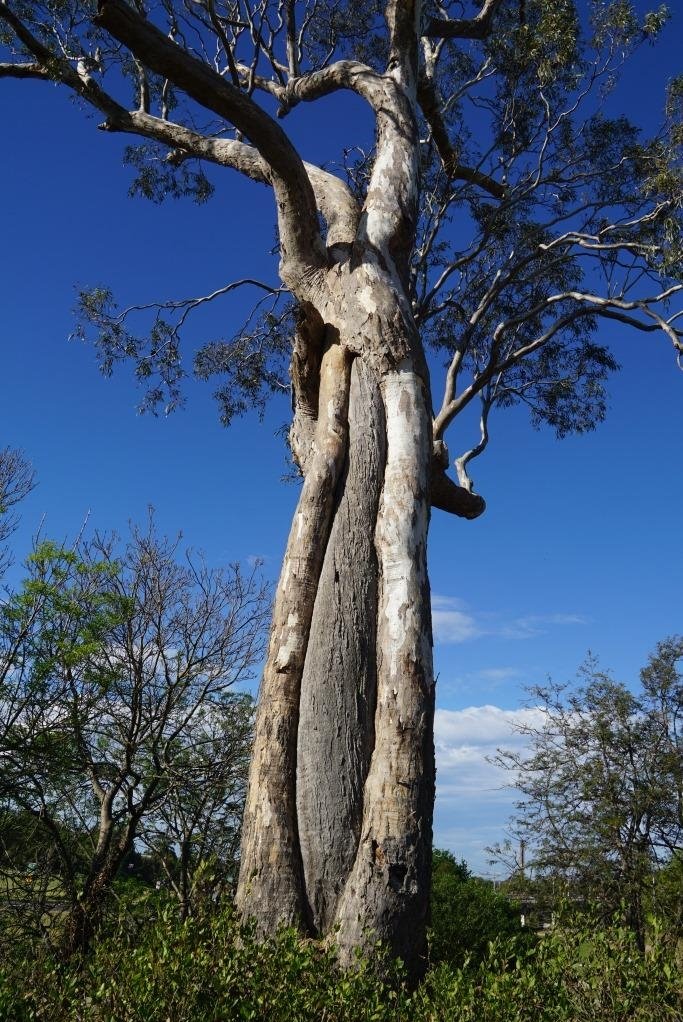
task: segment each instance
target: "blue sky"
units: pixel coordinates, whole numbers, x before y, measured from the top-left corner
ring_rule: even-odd
[[[262,423],[253,416],[221,428],[209,384],[189,383],[185,410],[165,419],[135,414],[140,393],[125,366],[109,381],[98,375],[93,349],[68,337],[74,326],[75,284],[107,283],[124,303],[205,293],[247,273],[275,282],[273,212],[268,192],[229,173],[213,174],[217,196],[202,208],[183,201],[157,206],[126,196],[131,173],[122,165],[123,139],[103,134],[64,92],[51,84],[1,82],[4,153],[0,167],[2,232],[0,288],[0,445],[20,446],[36,467],[39,486],[26,502],[15,546],[21,556],[38,527],[54,538],[74,536],[86,516],[98,528],[125,531],[129,519],[141,521],[151,503],[163,531],[182,534],[214,563],[260,557],[275,578],[298,488],[281,480],[287,469],[284,446],[276,432],[288,418],[288,399],[274,401]],[[680,439],[683,434],[683,379],[665,339],[608,325],[605,329],[623,369],[612,381],[608,419],[595,433],[558,442],[549,432],[534,432],[522,412],[505,412],[492,424],[492,447],[475,465],[477,488],[488,500],[487,514],[472,524],[434,512],[430,542],[438,682],[436,842],[485,872],[485,846],[501,838],[513,798],[483,757],[509,741],[509,725],[519,711],[524,683],[572,677],[589,648],[624,681],[632,681],[658,639],[682,629],[683,566],[680,509],[683,505]],[[332,101],[291,115],[291,127],[306,157],[320,162],[370,129],[367,113],[357,101]],[[665,81],[677,71],[682,15],[678,14],[664,43],[639,55],[630,87],[616,98],[626,114],[645,125],[660,112]],[[248,304],[239,294],[211,307],[190,323],[189,344],[232,334]]]

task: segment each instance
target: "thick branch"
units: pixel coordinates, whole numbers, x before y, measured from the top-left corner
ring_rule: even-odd
[[[295,4],[294,0],[287,0],[285,20],[286,20],[286,41],[287,57],[289,72],[292,77],[297,77],[299,68],[297,39],[295,15]]]
[[[419,137],[417,115],[417,36],[416,13],[419,5],[392,0],[387,5],[385,14],[390,33],[389,62],[384,78],[385,88],[381,104],[376,109],[376,156],[364,205],[359,240],[380,253],[385,261],[394,265],[407,289],[410,275],[410,255],[414,244],[418,213],[419,173]]]
[[[498,199],[504,198],[506,191],[505,187],[483,172],[462,165],[458,159],[458,153],[451,144],[439,106],[437,95],[433,83],[421,75],[418,84],[418,101],[432,134],[432,138],[443,164],[445,171],[450,179],[467,181],[480,187]]]
[[[482,497],[472,493],[448,477],[443,469],[433,464],[432,470],[430,496],[432,506],[449,513],[471,520],[477,518],[485,511],[486,503]]]
[[[301,159],[289,139],[276,122],[248,96],[226,81],[206,64],[186,52],[121,0],[101,0],[95,21],[123,44],[150,69],[170,80],[201,105],[232,123],[251,140],[270,168],[277,200],[282,256],[282,273],[300,291],[301,284],[311,273],[324,268],[327,261],[317,225],[316,207],[312,188]]]
[[[0,63],[0,78],[4,77],[44,79],[49,79],[50,75],[47,69],[40,64],[27,62],[23,63],[13,63]]]
[[[431,37],[450,39],[454,38],[465,39],[484,39],[490,34],[494,15],[497,9],[501,6],[502,0],[486,0],[478,16],[472,19],[448,19],[434,18],[430,19],[426,27],[424,34]]]
[[[385,18],[389,34],[389,67],[400,67],[404,81],[409,81],[414,87],[417,75],[419,29],[421,6],[416,0],[388,0],[385,9]]]
[[[351,60],[340,60],[328,66],[296,78],[291,79],[285,88],[279,91],[280,106],[278,116],[285,116],[298,102],[310,102],[344,89],[354,92],[363,98],[375,109],[380,108],[384,100],[386,89],[386,80],[361,61]]]
[[[210,138],[176,123],[138,111],[129,112],[122,110],[100,126],[103,130],[131,132],[164,143],[181,156],[192,156],[234,169],[258,183],[272,184],[271,168],[254,147],[236,140]],[[304,168],[313,190],[316,205],[328,224],[327,245],[350,244],[355,236],[360,213],[356,202],[347,186],[336,176],[314,165],[306,163]]]

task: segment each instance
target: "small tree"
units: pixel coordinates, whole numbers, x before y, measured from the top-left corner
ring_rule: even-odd
[[[4,813],[31,819],[49,851],[41,864],[67,913],[62,945],[67,954],[87,948],[100,922],[107,895],[147,816],[172,798],[201,718],[220,717],[225,740],[230,741],[229,688],[250,678],[262,652],[262,629],[267,607],[266,592],[254,574],[245,578],[236,565],[225,571],[209,569],[197,558],[177,559],[178,543],[156,538],[151,527],[143,533],[136,530],[123,550],[113,540],[101,536],[70,549],[42,542],[29,559],[29,578],[0,612],[4,680],[0,694],[0,805]],[[243,715],[237,714],[237,742],[243,755]]]
[[[476,964],[485,957],[489,943],[497,938],[506,938],[522,934],[519,909],[506,897],[495,890],[493,885],[485,880],[475,876],[464,861],[458,862],[450,852],[435,849],[433,856],[432,888],[430,909],[431,921],[430,954],[433,963],[445,962],[461,967],[466,961]]]
[[[178,900],[181,920],[189,916],[208,895],[214,900],[222,893],[235,887],[239,858],[240,826],[244,801],[253,733],[253,699],[245,694],[226,693],[223,699],[200,712],[179,740],[183,750],[175,755],[167,783],[167,796],[142,822],[139,836],[162,868],[167,881]]]
[[[600,669],[591,657],[579,672],[583,683],[578,689],[552,684],[531,688],[531,696],[541,712],[539,724],[522,723],[515,727],[527,738],[531,754],[500,751],[497,762],[515,773],[515,785],[522,794],[513,828],[515,838],[524,840],[529,851],[528,866],[537,876],[560,879],[569,897],[581,902],[596,901],[608,917],[622,909],[642,949],[645,943],[645,917],[658,869],[681,851],[683,837],[683,754],[681,728],[683,717],[683,687],[680,666],[683,656],[683,638],[673,638],[660,643],[641,675],[642,689],[635,694]]]

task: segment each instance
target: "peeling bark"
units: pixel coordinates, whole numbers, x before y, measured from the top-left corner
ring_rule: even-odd
[[[380,572],[378,608],[378,680],[374,751],[365,787],[361,838],[354,865],[338,905],[335,929],[343,960],[351,962],[353,949],[381,939],[403,958],[412,974],[419,973],[423,958],[430,871],[432,809],[434,788],[433,717],[434,700],[429,590],[426,561],[426,547],[429,513],[428,476],[431,454],[431,425],[423,382],[408,361],[381,381],[387,427],[387,460],[375,539]]]
[[[310,921],[315,932],[327,933],[333,921],[337,900],[355,859],[363,809],[362,794],[374,743],[374,718],[376,698],[376,646],[378,565],[373,541],[384,468],[385,446],[384,412],[377,382],[361,359],[355,359],[352,367],[349,412],[349,449],[344,474],[339,483],[334,520],[319,583],[302,681],[297,759],[297,810],[305,889]]]
[[[238,906],[268,932],[281,923],[294,924],[304,919],[304,907],[295,796],[297,730],[299,715],[300,686],[316,592],[331,522],[334,494],[346,452],[350,359],[332,337],[321,362],[319,409],[314,448],[289,536],[275,603],[268,654],[261,687],[247,799],[243,822],[242,862],[236,899]]]

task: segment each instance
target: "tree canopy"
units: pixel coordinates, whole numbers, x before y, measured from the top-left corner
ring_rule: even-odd
[[[666,28],[665,6],[640,16],[634,3],[531,0],[517,4],[488,0],[464,18],[457,4],[424,4],[417,35],[420,200],[411,221],[415,239],[402,271],[414,318],[424,340],[448,365],[445,381],[434,375],[435,439],[443,440],[449,424],[472,402],[480,409],[481,433],[468,445],[463,435],[456,467],[460,483],[471,490],[468,466],[488,443],[490,412],[520,402],[528,407],[533,424],[547,423],[560,434],[590,429],[606,414],[605,382],[619,360],[599,339],[601,321],[613,319],[646,332],[663,331],[679,356],[682,342],[670,300],[680,291],[680,205],[681,81],[672,77],[658,130],[649,136],[623,114],[609,115],[610,98],[630,54]],[[234,339],[212,341],[195,354],[192,368],[201,378],[220,377],[217,393],[224,422],[289,384],[286,371],[296,304],[307,300],[296,283],[325,262],[317,215],[326,223],[328,251],[350,243],[368,199],[375,158],[341,125],[338,162],[322,168],[301,162],[286,134],[287,118],[297,107],[347,89],[370,104],[380,129],[387,105],[384,68],[403,58],[403,5],[327,3],[164,2],[149,9],[115,0],[101,3],[2,3],[4,55],[0,75],[60,81],[105,118],[98,127],[143,138],[126,152],[134,174],[131,190],[155,201],[186,194],[204,202],[223,180],[210,172],[211,164],[236,170],[276,191],[282,255],[298,252],[291,279],[275,286],[245,277],[206,295],[119,310],[106,286],[81,293],[83,323],[94,327],[102,368],[109,373],[120,358],[132,359],[138,378],[149,383],[144,406],[172,408],[181,400],[182,377],[191,369],[181,343],[182,328],[193,309],[242,285],[262,289],[261,310]]]

